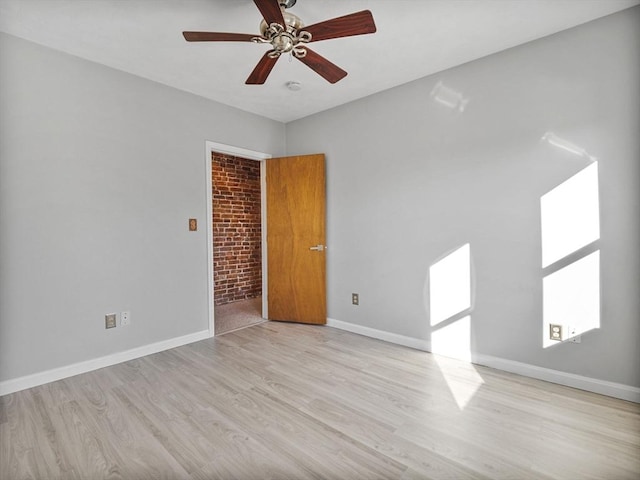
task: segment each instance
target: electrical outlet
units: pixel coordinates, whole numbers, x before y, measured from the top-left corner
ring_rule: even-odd
[[[129,311],[122,311],[120,317],[121,321],[120,319],[121,326],[126,326],[130,325],[131,319],[131,315]]]
[[[359,305],[359,294],[357,293],[352,293],[352,304],[355,305]]]
[[[109,314],[105,315],[105,328],[107,329],[114,328],[117,326],[116,321],[117,316],[114,312],[113,314]]]
[[[549,338],[552,340],[561,341],[563,340],[562,329],[562,325],[556,324],[549,324]]]

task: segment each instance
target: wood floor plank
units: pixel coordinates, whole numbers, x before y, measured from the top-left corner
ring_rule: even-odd
[[[538,480],[609,479],[636,479],[640,470],[640,405],[440,357],[327,327],[267,322],[221,336],[13,394],[0,398],[0,479],[34,479],[260,479],[389,478],[398,479],[534,479]]]
[[[47,426],[41,421],[40,413],[35,400],[35,396],[28,391],[21,391],[5,397],[4,406],[7,411],[8,420],[2,440],[9,443],[0,450],[7,455],[2,459],[3,471],[7,471],[7,478],[60,478],[62,471],[60,467],[61,461],[57,451],[52,450],[47,435]]]
[[[124,461],[125,478],[146,478],[150,479],[159,478],[188,478],[188,473],[178,462],[173,454],[173,448],[180,448],[180,444],[166,450],[166,440],[156,426],[146,418],[141,409],[144,405],[137,406],[128,395],[134,388],[126,391],[122,387],[118,387],[109,392],[106,403],[107,407],[103,413],[93,411],[101,423],[98,427],[100,432],[104,432],[106,436],[105,441],[119,450],[125,459]]]
[[[56,412],[52,415],[51,430],[48,434],[52,444],[59,445],[65,468],[59,478],[64,479],[109,479],[113,480],[127,478],[124,469],[124,458],[101,433],[92,428],[93,420],[79,402],[74,400],[59,405]]]

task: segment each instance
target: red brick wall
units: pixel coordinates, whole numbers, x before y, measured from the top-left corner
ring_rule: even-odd
[[[260,296],[262,289],[261,254],[261,206],[260,183],[260,162],[212,152],[213,224],[214,278],[215,288],[214,297],[216,306]]]

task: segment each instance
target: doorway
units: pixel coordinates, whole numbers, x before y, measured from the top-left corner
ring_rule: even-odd
[[[242,148],[206,141],[207,199],[209,306],[209,332],[211,336],[220,334],[262,321],[267,316],[266,297],[263,293],[266,275],[266,262],[264,230],[261,225],[264,214],[264,162],[270,155]],[[251,184],[250,190],[237,182]],[[219,166],[214,167],[216,156]],[[222,180],[216,183],[216,175]]]
[[[325,189],[324,174],[324,155],[308,155],[273,159],[271,155],[208,141],[206,145],[207,218],[208,234],[207,248],[208,252],[208,273],[209,333],[211,337],[223,330],[215,327],[217,323],[215,303],[214,279],[216,271],[225,271],[214,267],[213,218],[214,217],[212,156],[215,152],[258,162],[260,166],[261,228],[262,313],[261,319],[271,318],[302,323],[326,323],[325,249],[324,233],[308,238],[301,233],[308,231],[319,233],[317,220],[325,218],[324,193]],[[277,172],[285,174],[286,179],[271,178],[271,194],[283,189],[305,195],[300,196],[294,195],[297,199],[293,203],[270,199],[270,219],[298,219],[293,223],[284,222],[298,240],[295,245],[296,251],[285,252],[287,244],[282,238],[271,242],[270,248],[277,247],[276,251],[267,251],[267,182],[268,170],[272,176]],[[310,304],[317,305],[318,309],[312,320],[303,315],[309,308],[294,308],[294,315],[281,318],[277,313],[272,318],[269,298],[273,287],[278,290],[273,298],[280,299],[295,305]],[[291,257],[301,260],[305,258],[304,252],[315,257],[316,261],[306,264],[301,278],[297,269],[284,264]],[[278,220],[268,228],[278,237],[277,224],[283,223]],[[297,287],[284,293],[280,287],[288,284]],[[277,272],[286,273],[281,282],[271,281],[278,278]],[[311,293],[298,287],[308,284],[311,288]],[[320,283],[306,281],[310,279],[321,279]],[[281,204],[285,210],[272,207]],[[271,168],[267,169],[267,159],[271,159],[269,163]],[[277,275],[268,275],[268,269]],[[321,191],[322,199],[316,198]],[[267,278],[271,279],[267,289]],[[318,301],[310,302],[317,297]],[[311,170],[317,174],[311,175]]]
[[[262,294],[261,203],[261,187],[260,162],[234,155],[214,151],[211,155],[213,230],[214,298],[215,330],[216,335],[239,329],[262,321],[261,298]]]

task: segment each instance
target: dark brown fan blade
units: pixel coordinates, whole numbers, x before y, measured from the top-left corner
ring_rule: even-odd
[[[333,84],[337,82],[346,76],[347,72],[320,55],[306,47],[307,55],[301,58],[297,57],[301,62],[305,64],[328,81]]]
[[[231,41],[250,42],[252,38],[259,36],[259,35],[244,34],[238,33],[205,32],[185,31],[183,35],[185,39],[190,42],[222,41]]]
[[[264,19],[269,26],[272,23],[276,23],[284,26],[285,24],[282,12],[279,5],[279,0],[254,0],[254,2],[260,11]]]
[[[268,76],[273,68],[279,57],[272,58],[268,56],[269,52],[267,52],[261,59],[256,66],[248,78],[245,83],[257,85],[258,84],[264,84]]]
[[[363,11],[321,22],[301,29],[310,33],[312,37],[311,41],[317,41],[364,34],[375,33],[377,29],[372,14],[368,9]]]

